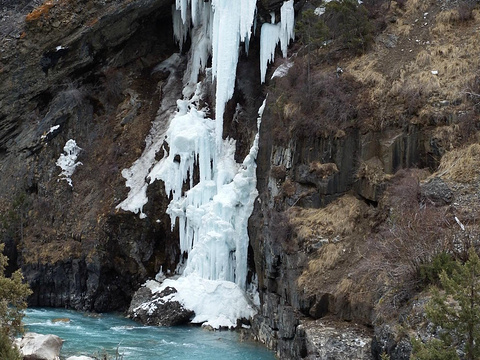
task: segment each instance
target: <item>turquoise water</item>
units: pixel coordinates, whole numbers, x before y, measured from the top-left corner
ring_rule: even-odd
[[[199,360],[213,360],[217,359],[240,360],[271,360],[275,359],[274,355],[258,344],[251,342],[240,342],[238,333],[227,331],[219,331],[215,332],[204,330],[198,327],[158,327],[144,326],[118,315],[108,314],[89,316],[75,311],[52,309],[28,309],[24,320],[26,330],[46,334],[55,334],[65,340],[62,349],[61,356],[66,357],[76,355],[100,355],[106,352],[114,357],[117,347],[124,360],[194,359]],[[64,319],[64,321],[55,321],[55,319]]]

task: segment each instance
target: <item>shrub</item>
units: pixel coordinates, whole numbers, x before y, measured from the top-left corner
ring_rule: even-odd
[[[413,348],[412,353],[411,360],[458,360],[459,358],[454,349],[449,348],[441,341],[437,339],[433,339],[426,344],[424,344],[419,340],[412,338],[411,340]]]
[[[318,48],[322,46],[328,35],[328,29],[322,18],[315,14],[313,9],[307,9],[301,13],[301,17],[296,24],[296,28],[295,32],[299,42],[303,45],[307,47],[307,49],[311,51]]]
[[[278,166],[272,166],[271,169],[271,173],[270,173],[273,178],[280,180],[284,180],[287,174],[286,169],[284,165],[280,165]]]
[[[406,7],[406,4],[408,0],[396,0],[396,1],[398,8],[402,9],[403,11]]]
[[[367,241],[369,252],[367,256],[368,267],[365,271],[371,274],[376,273],[379,278],[385,278],[379,285],[378,293],[384,300],[376,306],[379,316],[391,317],[398,308],[425,286],[425,279],[435,278],[435,273],[447,263],[441,254],[447,252],[450,247],[449,240],[451,236],[444,209],[440,207],[421,205],[419,201],[419,182],[413,171],[399,171],[391,181],[379,206],[385,217],[374,233]],[[432,269],[430,264],[438,257]]]
[[[18,332],[23,332],[22,321],[23,311],[26,307],[26,298],[32,293],[27,284],[23,283],[23,277],[20,271],[16,271],[10,278],[5,277],[5,269],[9,259],[3,254],[4,244],[0,244],[0,358],[7,360],[14,360],[18,359],[18,351],[12,348],[13,345],[10,339]]]
[[[330,31],[330,35],[339,40],[348,49],[357,54],[364,53],[373,40],[374,27],[370,21],[367,10],[363,5],[359,5],[357,0],[338,0],[329,2],[326,6],[326,23]]]
[[[446,252],[442,252],[437,254],[430,263],[421,264],[419,270],[419,277],[425,285],[431,284],[440,285],[440,274],[443,272],[450,276],[456,268],[457,268],[458,264],[452,256]]]
[[[358,96],[361,85],[354,77],[348,74],[317,73],[312,75],[312,82],[309,88],[304,80],[306,69],[303,65],[301,60],[297,60],[286,77],[276,80],[269,90],[269,108],[276,121],[276,125],[273,130],[274,139],[279,143],[284,143],[293,137],[304,138],[324,136],[339,133],[343,130],[357,125],[359,115],[364,115],[358,108]]]
[[[461,1],[458,5],[457,11],[458,13],[458,21],[463,22],[469,21],[474,19],[473,11],[474,7],[474,4],[470,1]]]
[[[14,347],[10,338],[7,334],[2,331],[0,331],[0,359],[5,360],[22,360],[23,358],[20,353],[18,349],[19,348]]]
[[[465,360],[479,359],[480,353],[480,260],[474,249],[470,248],[468,253],[469,257],[466,263],[454,270],[450,276],[444,271],[440,274],[440,282],[445,291],[434,290],[432,298],[426,307],[427,316],[439,330],[440,339],[434,340],[425,345],[419,342],[415,344],[412,359],[422,360],[435,359],[458,359],[456,352],[457,347],[461,347],[465,354]],[[442,354],[450,353],[451,357],[432,357],[432,348]]]

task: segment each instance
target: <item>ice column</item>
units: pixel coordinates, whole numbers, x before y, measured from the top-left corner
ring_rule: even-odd
[[[281,21],[276,24],[270,24],[266,23],[262,25],[261,33],[260,58],[261,82],[264,83],[268,64],[274,60],[276,46],[279,41],[283,57],[287,57],[287,48],[290,41],[294,39],[294,0],[289,0],[282,5],[281,10]]]
[[[212,54],[212,71],[213,79],[216,79],[216,137],[217,151],[221,151],[222,147],[223,125],[223,117],[226,104],[233,94],[235,84],[240,42],[248,41],[251,35],[251,29],[255,18],[256,0],[233,1],[229,0],[212,0],[211,5],[203,0],[176,0],[176,11],[180,11],[180,17],[184,25],[188,25],[191,17],[194,34],[201,27],[204,40],[209,38],[209,42],[193,41],[192,55],[202,59],[208,58],[208,53]],[[183,41],[185,32],[183,27],[175,25],[175,36],[179,42]],[[205,67],[205,61],[200,67],[196,60],[191,76],[191,81],[197,76],[199,71]]]

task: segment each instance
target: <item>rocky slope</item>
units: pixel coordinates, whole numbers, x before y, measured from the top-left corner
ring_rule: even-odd
[[[371,2],[380,10],[369,15],[378,27],[371,47],[359,57],[335,42],[316,51],[309,64],[314,82],[305,81],[305,49],[295,43],[290,52],[298,55],[287,77],[268,81],[266,87],[259,87],[258,36],[252,41],[249,57],[242,56],[237,71],[237,91],[227,107],[224,133],[236,139],[238,160],[249,150],[258,109],[267,91],[269,96],[261,130],[257,175],[259,195],[250,223],[249,269],[258,279],[262,307],[252,324],[255,337],[277,352],[280,358],[378,358],[384,350],[395,359],[409,358],[409,342],[399,335],[398,325],[412,310],[411,301],[419,289],[407,281],[412,273],[405,259],[420,253],[419,264],[427,262],[437,244],[431,237],[465,239],[454,217],[467,226],[470,239],[476,232],[478,187],[476,94],[478,62],[476,30],[480,21],[477,9],[465,20],[448,1]],[[4,3],[0,28],[0,206],[3,236],[11,270],[20,267],[34,291],[30,305],[64,307],[91,311],[126,310],[134,292],[146,279],[153,278],[160,268],[173,274],[181,256],[176,232],[170,232],[170,218],[164,214],[168,201],[159,182],[149,187],[146,219],[115,209],[128,192],[120,170],[129,167],[140,155],[157,110],[174,111],[186,59],[181,53],[174,71],[155,67],[179,50],[172,37],[171,0],[112,0],[103,2],[58,0],[44,2]],[[75,139],[81,150],[71,186],[58,176],[62,170],[55,164],[68,139]],[[260,1],[259,21],[268,21],[270,11],[278,11],[283,1]],[[400,241],[414,238],[426,246],[416,248],[409,243],[398,252]],[[308,9],[310,2],[298,1],[296,10]],[[419,318],[408,326],[416,330],[423,321]],[[238,103],[245,110],[233,116]],[[451,151],[467,144],[474,144],[465,150]],[[409,167],[422,170],[398,172]]]

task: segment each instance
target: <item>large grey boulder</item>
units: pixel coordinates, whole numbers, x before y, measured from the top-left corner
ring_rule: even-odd
[[[21,339],[18,339],[16,344],[23,356],[24,360],[60,360],[59,356],[63,341],[60,337],[51,334],[45,335],[31,332],[27,332]]]
[[[194,316],[194,312],[188,309],[184,308],[182,304],[175,300],[171,300],[169,295],[176,293],[178,291],[171,287],[167,287],[159,293],[152,294],[152,292],[146,287],[142,287],[133,295],[132,304],[128,311],[128,316],[134,320],[146,325],[165,326],[173,326],[188,323],[190,319]]]
[[[330,359],[343,360],[357,359],[358,360],[373,360],[371,351],[372,337],[368,329],[351,323],[317,320],[315,321],[305,321],[298,327],[297,332],[304,337],[306,345],[306,359],[311,360],[326,360]]]
[[[422,201],[428,204],[432,204],[436,206],[443,206],[451,203],[453,199],[454,195],[450,187],[446,184],[444,180],[439,177],[434,177],[427,182],[421,185],[420,192],[421,190],[421,197]]]

